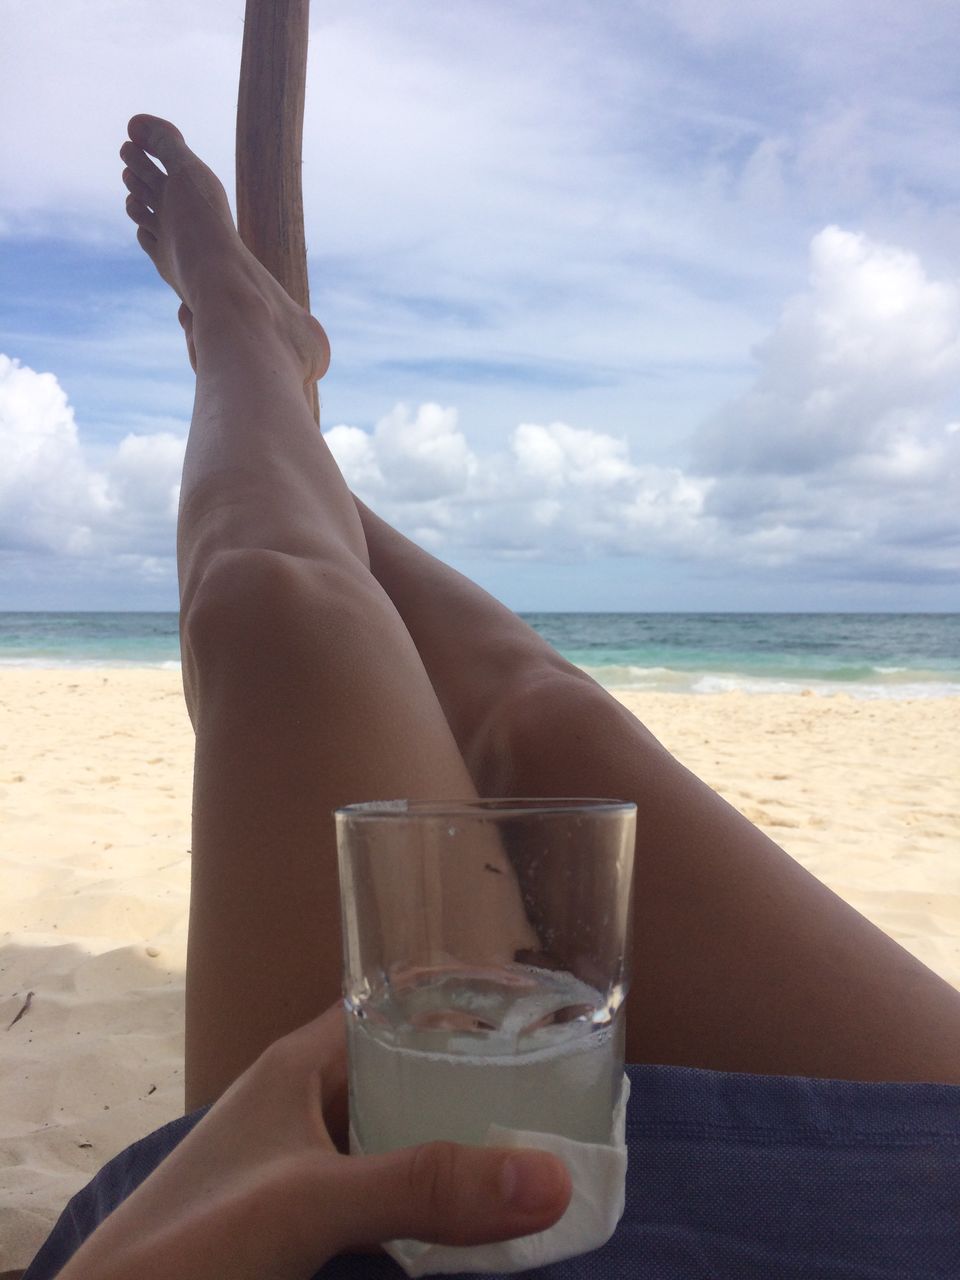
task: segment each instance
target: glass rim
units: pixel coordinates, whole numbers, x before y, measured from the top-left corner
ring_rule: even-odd
[[[519,817],[584,814],[628,815],[637,811],[637,803],[606,798],[576,797],[551,798],[547,797],[496,797],[454,800],[382,800],[353,803],[334,809],[334,818],[355,821],[391,821],[413,817],[445,819],[488,816]]]

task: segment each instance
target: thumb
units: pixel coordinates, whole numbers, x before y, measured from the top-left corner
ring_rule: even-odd
[[[468,1245],[499,1241],[544,1230],[560,1218],[569,1204],[572,1188],[569,1172],[559,1157],[537,1150],[472,1147],[448,1142],[435,1142],[376,1156],[343,1157],[331,1171],[333,1177],[324,1194],[336,1251],[369,1247],[397,1237],[455,1245]]]

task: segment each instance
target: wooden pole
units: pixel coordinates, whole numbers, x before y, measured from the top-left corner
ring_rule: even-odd
[[[303,121],[308,41],[309,0],[246,0],[236,128],[236,187],[238,230],[245,243],[297,302],[309,310],[309,295],[301,181]],[[319,420],[316,386],[312,387],[314,416]]]

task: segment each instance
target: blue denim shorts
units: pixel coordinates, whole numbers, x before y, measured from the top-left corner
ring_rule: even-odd
[[[543,1280],[812,1280],[950,1280],[960,1278],[960,1085],[864,1083],[722,1073],[678,1067],[635,1065],[628,1068],[632,1087],[627,1120],[628,1167],[625,1214],[613,1238],[600,1250],[523,1274]],[[104,1217],[147,1176],[198,1120],[200,1112],[175,1121],[123,1151],[72,1199],[25,1275],[25,1280],[50,1280]],[[388,1258],[340,1256],[317,1273],[324,1280],[373,1280],[404,1275]]]

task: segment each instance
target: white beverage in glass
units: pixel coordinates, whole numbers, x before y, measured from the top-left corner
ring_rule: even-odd
[[[368,1155],[438,1139],[481,1145],[492,1122],[507,1128],[557,1134],[579,1142],[610,1143],[611,1117],[622,1086],[623,1010],[613,1011],[599,991],[567,973],[514,964],[494,969],[436,968],[391,975],[391,982],[366,998],[347,1000],[347,1018],[351,1121],[360,1148]]]

